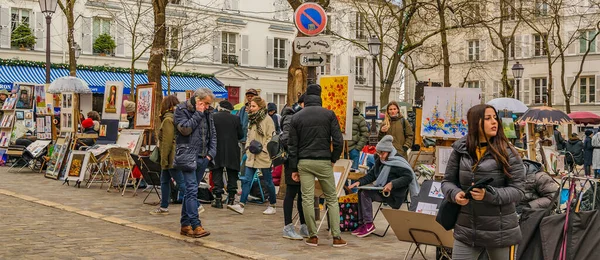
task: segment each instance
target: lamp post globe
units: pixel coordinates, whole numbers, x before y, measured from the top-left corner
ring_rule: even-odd
[[[380,53],[382,44],[379,39],[375,36],[371,36],[368,41],[368,46],[369,52],[372,56],[373,60],[372,73],[372,105],[376,107],[376,65],[377,57]],[[371,122],[371,126],[369,140],[369,145],[376,145],[378,141],[377,129],[376,124],[376,120],[372,118]]]
[[[515,97],[517,100],[521,100],[519,99],[520,85],[520,79],[522,78],[524,69],[523,65],[518,62],[517,62],[512,66],[512,70],[513,76],[515,80],[516,86]]]
[[[50,66],[51,62],[50,55],[50,29],[51,19],[56,10],[58,0],[39,0],[40,10],[45,15],[47,28],[46,29],[46,66],[46,83],[49,84],[50,82]]]

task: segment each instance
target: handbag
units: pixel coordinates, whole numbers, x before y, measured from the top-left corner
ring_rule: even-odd
[[[458,204],[452,202],[447,199],[449,198],[444,198],[441,204],[436,217],[436,221],[446,230],[451,230],[455,227],[457,220],[459,214],[462,206]]]
[[[152,152],[149,159],[153,162],[160,164],[161,159],[160,154],[159,148],[157,146]]]

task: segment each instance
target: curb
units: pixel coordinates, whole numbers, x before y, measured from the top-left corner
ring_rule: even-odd
[[[124,226],[143,231],[194,244],[215,250],[238,256],[247,259],[261,259],[276,260],[283,259],[276,257],[267,255],[252,251],[231,246],[217,242],[208,240],[206,238],[198,239],[186,237],[179,234],[179,233],[133,222],[123,219],[111,216],[108,216],[93,212],[84,210],[69,206],[16,193],[8,190],[0,189],[0,195],[4,195],[13,197],[41,205],[73,213],[115,224]]]

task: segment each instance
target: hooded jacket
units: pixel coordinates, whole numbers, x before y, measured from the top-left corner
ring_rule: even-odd
[[[288,141],[289,137],[290,125],[291,120],[293,116],[296,112],[292,107],[285,107],[282,112],[282,131],[280,137],[280,144],[289,155]],[[298,185],[301,183],[293,180],[291,175],[292,171],[289,165],[289,160],[284,161],[284,169],[285,185]]]
[[[542,170],[542,164],[529,160],[524,160],[523,163],[524,164],[526,177],[524,185],[524,197],[518,205],[517,208],[517,212],[519,213],[523,212],[523,208],[542,208],[555,207],[556,205],[554,195],[558,188],[558,186],[551,176]]]
[[[322,107],[321,92],[321,87],[317,84],[308,86],[306,93],[305,103],[305,107],[294,115],[291,120],[288,140],[289,158],[289,166],[295,173],[297,170],[298,161],[302,159],[321,160],[328,160],[334,163],[339,159],[342,152],[343,144],[343,138],[337,118],[334,112]],[[330,146],[333,145],[333,150]]]
[[[456,204],[455,197],[461,191],[465,191],[473,183],[490,176],[494,179],[490,185],[495,189],[495,194],[486,192],[483,200],[478,201],[471,199],[466,206],[462,206],[454,230],[454,239],[471,246],[500,248],[517,244],[522,240],[515,205],[521,201],[524,194],[523,189],[523,183],[525,178],[523,162],[518,154],[507,147],[509,167],[508,171],[513,177],[506,177],[501,167],[488,150],[483,155],[477,168],[473,172],[471,168],[476,163],[467,152],[466,136],[456,141],[452,146],[453,150],[448,160],[447,166],[442,184],[442,188],[445,198]]]
[[[583,149],[584,147],[583,142],[577,137],[572,137],[567,143],[566,148],[567,152],[568,152],[573,155],[572,156],[568,154],[566,155],[565,156],[567,163],[573,163],[573,162],[578,165],[583,165],[584,159]]]
[[[369,134],[369,130],[367,127],[365,118],[359,114],[359,111],[356,107],[353,111],[352,138],[353,139],[348,141],[348,150],[350,151],[354,149],[361,151],[367,143]]]
[[[176,157],[182,154],[192,154],[197,156],[195,157],[203,157],[210,156],[213,160],[216,155],[216,147],[217,137],[212,114],[207,111],[203,113],[195,110],[195,104],[191,104],[191,99],[178,105],[174,113],[174,122],[176,130]],[[175,168],[181,168],[177,163],[186,163],[175,158]]]

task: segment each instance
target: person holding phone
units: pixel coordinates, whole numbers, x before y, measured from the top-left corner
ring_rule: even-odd
[[[511,145],[505,135],[499,122],[496,110],[491,106],[483,104],[470,108],[467,114],[468,126],[468,135],[458,140],[452,145],[453,150],[449,158],[442,185],[443,194],[449,201],[462,206],[454,230],[453,260],[476,259],[486,251],[490,260],[505,259],[513,259],[516,251],[515,247],[522,239],[515,205],[519,203],[524,195],[523,189],[525,174],[523,163],[518,153]],[[474,188],[469,192],[470,200],[465,192],[469,187],[486,178],[494,178],[485,188]]]
[[[202,227],[198,213],[200,205],[197,198],[198,190],[198,183],[201,179],[208,164],[212,161],[216,154],[216,133],[212,114],[207,111],[215,97],[212,91],[206,88],[201,88],[195,91],[194,96],[187,101],[178,105],[175,110],[174,117],[174,122],[176,130],[176,147],[174,161],[174,167],[182,171],[184,179],[185,187],[184,200],[182,204],[181,223],[181,234],[186,236],[198,238],[210,235],[210,233]]]

